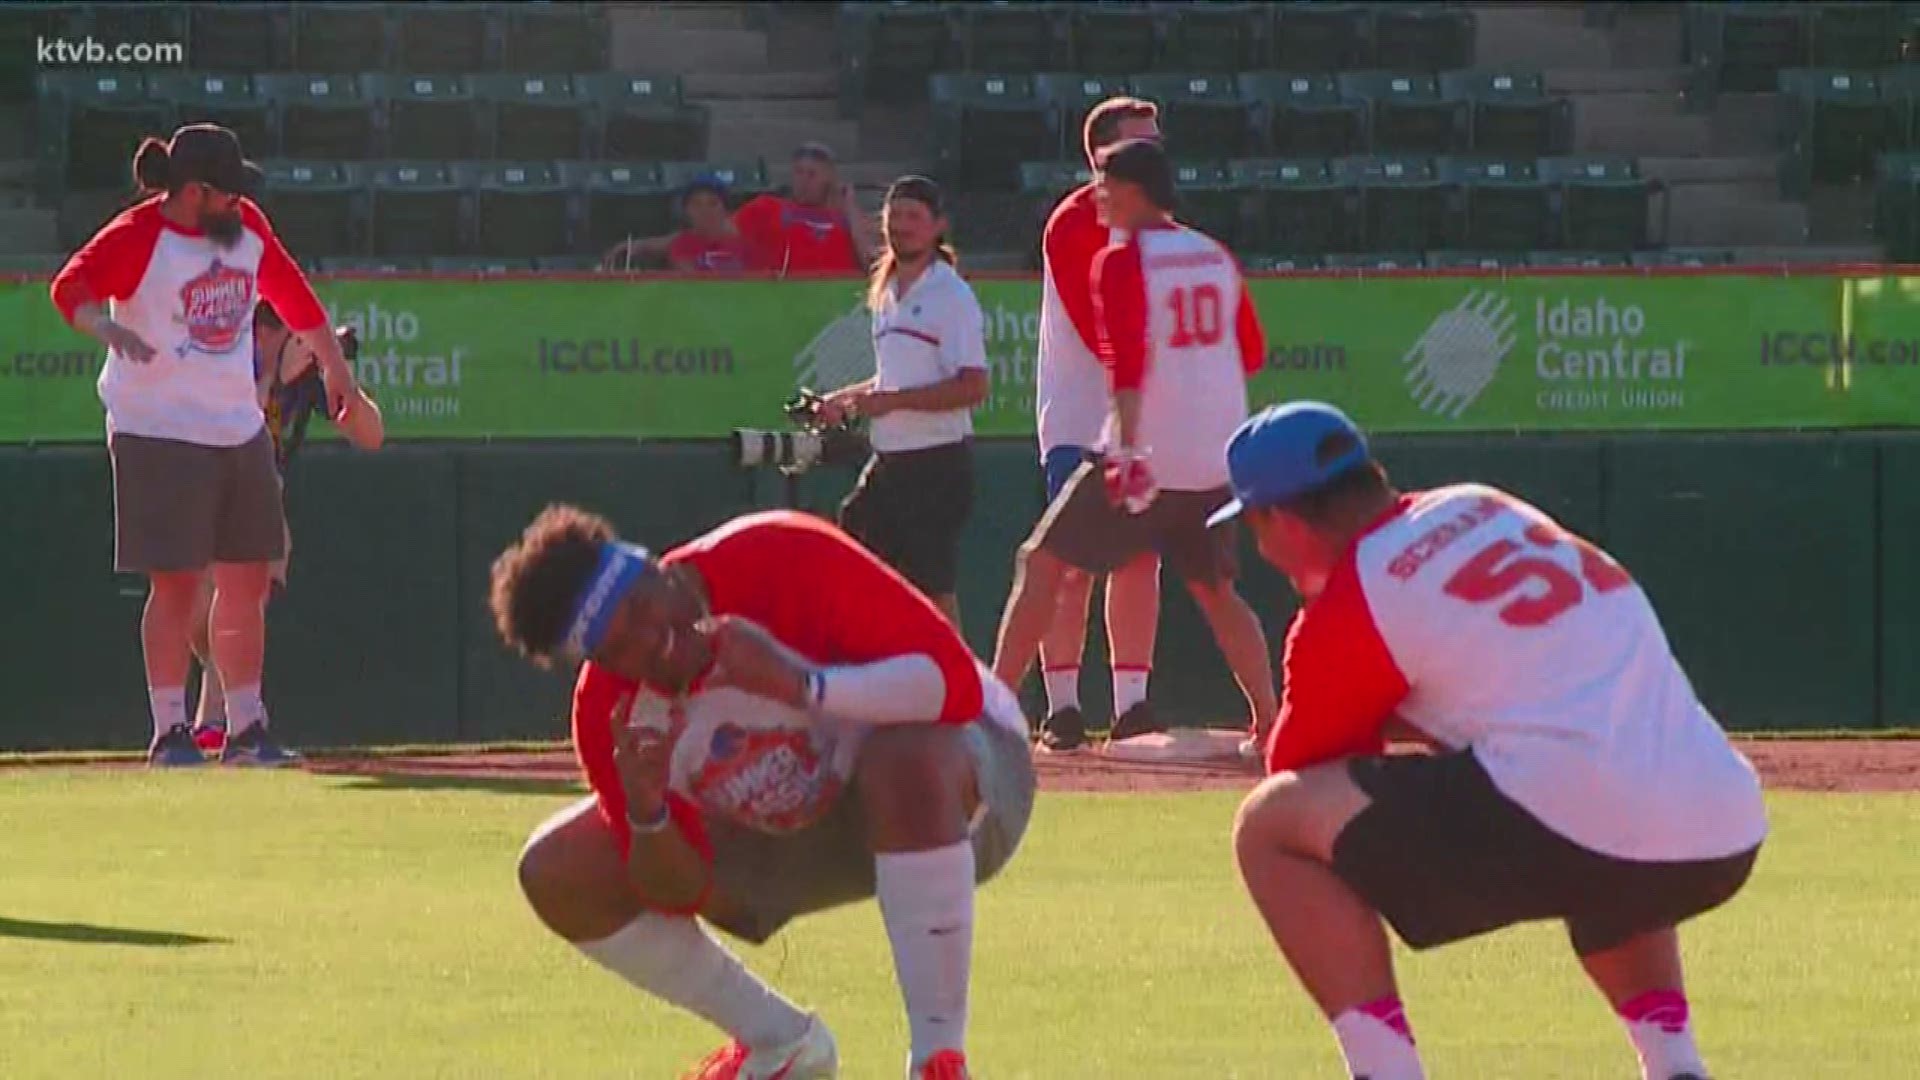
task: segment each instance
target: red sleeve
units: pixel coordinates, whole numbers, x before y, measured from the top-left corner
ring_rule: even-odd
[[[700,238],[690,231],[682,230],[674,235],[670,240],[667,253],[670,266],[674,269],[684,271],[701,269],[700,256],[704,248]]]
[[[1408,684],[1375,625],[1351,557],[1331,576],[1323,593],[1296,616],[1284,645],[1282,709],[1267,749],[1268,773],[1297,770],[1350,756],[1377,753],[1384,749],[1383,728],[1408,692]]]
[[[668,562],[684,558],[696,567],[706,585],[715,614],[736,614],[761,624],[784,643],[818,665],[859,664],[918,654],[929,657],[941,671],[946,692],[938,720],[944,723],[967,723],[981,716],[985,703],[978,663],[961,636],[927,597],[833,524],[811,515],[786,510],[745,516],[668,556]]]
[[[70,326],[78,308],[89,302],[131,299],[145,273],[163,227],[156,198],[117,215],[69,258],[52,281],[50,291],[53,303]]]
[[[779,229],[779,205],[777,197],[763,194],[748,201],[734,212],[733,221],[736,228],[748,241],[758,246],[764,246],[777,236]]]
[[[627,818],[627,801],[613,758],[612,718],[629,710],[638,685],[590,662],[581,668],[572,699],[571,724],[576,757],[594,795],[600,815],[614,837],[620,851],[625,852],[632,838]],[[714,855],[699,809],[679,794],[668,793],[667,802],[672,821],[710,864]]]
[[[249,199],[240,202],[243,224],[261,238],[263,246],[257,284],[260,297],[272,306],[275,312],[290,331],[303,332],[323,328],[327,320],[326,311],[314,293],[305,275],[279,241],[264,213]]]
[[[1092,285],[1098,358],[1109,369],[1114,391],[1139,390],[1146,375],[1148,325],[1145,282],[1137,242],[1109,245],[1097,255],[1092,266]]]
[[[1244,279],[1241,284],[1238,314],[1236,322],[1236,333],[1243,370],[1249,378],[1259,373],[1264,367],[1267,352],[1264,330]]]
[[[1109,241],[1110,231],[1099,224],[1097,210],[1083,188],[1067,198],[1049,219],[1043,235],[1044,270],[1071,323],[1089,352],[1094,351],[1097,338],[1091,280],[1092,263]]]

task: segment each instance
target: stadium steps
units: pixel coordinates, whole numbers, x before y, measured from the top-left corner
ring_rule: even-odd
[[[1778,184],[1779,162],[1778,154],[1744,156],[1706,157],[1681,156],[1677,157],[1642,156],[1639,163],[1643,175],[1669,184],[1720,183]]]
[[[791,99],[837,99],[839,80],[838,72],[830,66],[806,70],[746,72],[691,72],[683,78],[683,91],[689,99],[710,103],[725,100],[768,101]]]
[[[753,19],[746,4],[714,2],[650,2],[646,3],[611,5],[611,11],[616,19],[631,19],[650,28],[665,30],[738,30],[752,28]]]
[[[1605,68],[1611,65],[1612,35],[1605,30],[1584,25],[1584,12],[1579,4],[1510,4],[1476,5],[1473,9],[1476,21],[1475,56],[1480,64],[1536,70],[1554,69]]]
[[[1805,204],[1809,225],[1810,241],[1815,244],[1872,244],[1875,239],[1873,227],[1875,192],[1871,182],[1855,184],[1815,187]]]
[[[1675,185],[1669,190],[1673,202],[1670,244],[1677,247],[1791,245],[1806,243],[1810,236],[1808,207],[1780,199],[1776,184],[1764,182],[1711,182]]]

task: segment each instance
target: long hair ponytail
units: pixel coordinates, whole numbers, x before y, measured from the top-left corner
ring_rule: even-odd
[[[172,188],[171,165],[167,143],[157,138],[147,137],[141,142],[132,159],[132,170],[136,185],[142,195],[171,192]]]

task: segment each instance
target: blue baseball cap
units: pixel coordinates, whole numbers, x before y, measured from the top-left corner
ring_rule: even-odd
[[[1216,525],[1238,516],[1245,508],[1277,505],[1315,490],[1371,459],[1365,439],[1356,425],[1339,409],[1323,402],[1299,401],[1267,408],[1241,424],[1229,441],[1226,452],[1233,500],[1210,517],[1208,525]],[[1328,437],[1342,434],[1354,440],[1354,447],[1330,460],[1320,460],[1320,447]]]

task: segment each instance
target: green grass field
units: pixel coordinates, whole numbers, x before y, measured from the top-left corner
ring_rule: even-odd
[[[0,1077],[672,1077],[719,1041],[711,1030],[642,999],[540,932],[517,898],[511,868],[525,832],[569,796],[560,785],[220,773],[154,775],[113,769],[0,772]],[[1332,1040],[1269,947],[1232,873],[1225,836],[1236,798],[1221,795],[1044,796],[1020,858],[981,898],[973,1019],[973,1064],[988,1079],[1340,1077]],[[1784,795],[1773,798],[1775,834],[1750,890],[1688,937],[1694,999],[1709,1060],[1724,1078],[1912,1077],[1920,1049],[1920,795]],[[1407,1001],[1433,1077],[1626,1077],[1636,1074],[1623,1034],[1580,977],[1556,928],[1541,926],[1413,959],[1401,967]],[[804,922],[749,960],[837,1029],[850,1078],[899,1077],[905,1037],[877,910],[868,904]]]

